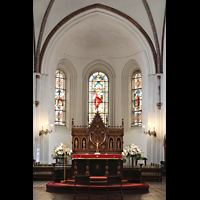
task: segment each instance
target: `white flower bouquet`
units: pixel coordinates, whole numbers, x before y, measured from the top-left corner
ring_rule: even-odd
[[[56,148],[52,151],[52,155],[53,159],[60,158],[62,157],[60,156],[64,156],[64,150],[66,153],[66,155],[71,157],[73,153],[72,154],[72,150],[69,148],[70,147],[66,145],[66,142],[65,144],[61,143],[58,147],[54,147]]]
[[[127,146],[125,147],[127,148],[123,149],[122,156],[125,157],[130,158],[132,156],[136,157],[136,159],[140,159],[142,157],[143,153],[140,149],[139,147],[132,143],[132,144]]]

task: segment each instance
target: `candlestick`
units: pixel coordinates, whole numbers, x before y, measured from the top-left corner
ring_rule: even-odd
[[[143,132],[145,132],[145,125],[143,125]]]

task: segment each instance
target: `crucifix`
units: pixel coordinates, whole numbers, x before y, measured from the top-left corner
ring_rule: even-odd
[[[99,140],[97,138],[96,144],[97,148],[95,154],[100,154],[99,151],[98,147],[99,143]]]
[[[96,144],[98,150],[98,144],[99,146],[98,138],[97,140],[97,143]]]

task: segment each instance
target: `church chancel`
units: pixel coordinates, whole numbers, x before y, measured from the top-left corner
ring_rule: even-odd
[[[45,179],[50,181],[46,186],[47,191],[72,193],[76,188],[75,184],[77,176],[81,176],[87,179],[93,177],[104,178],[106,183],[100,186],[96,183],[92,185],[93,191],[103,187],[106,192],[109,176],[115,176],[116,191],[118,187],[117,180],[122,178],[122,186],[124,194],[137,192],[141,193],[148,192],[148,185],[142,181],[163,181],[162,176],[166,175],[166,65],[166,0],[128,0],[124,1],[118,0],[64,0],[60,1],[50,0],[33,0],[33,7],[33,93],[33,121],[33,175],[34,181]],[[65,141],[69,146],[70,154],[64,146]],[[155,196],[150,189],[150,198]],[[40,199],[37,193],[33,199]],[[48,200],[51,196],[43,197]],[[161,200],[160,196],[156,200]]]
[[[122,119],[122,125],[117,127],[107,127],[103,122],[98,111],[89,127],[76,127],[72,119],[72,149],[74,153],[72,159],[72,165],[74,176],[79,175],[105,176],[112,175],[116,175],[120,176],[122,174],[123,162],[121,153],[123,150],[124,123]]]
[[[72,118],[72,127],[71,131],[72,139],[72,152],[73,150],[71,170],[68,169],[68,176],[67,180],[59,181],[61,179],[59,170],[55,168],[54,179],[56,181],[52,181],[47,184],[47,191],[55,192],[60,191],[70,192],[73,187],[76,189],[76,184],[78,184],[78,187],[83,189],[92,187],[93,192],[96,192],[100,190],[105,192],[108,188],[122,193],[122,190],[125,191],[133,192],[137,190],[143,193],[148,191],[149,185],[143,182],[140,183],[140,181],[134,182],[129,181],[130,177],[130,169],[124,172],[123,167],[123,159],[122,155],[123,147],[124,126],[124,122],[123,118],[121,126],[116,126],[112,127],[105,125],[98,111],[97,111],[89,127],[84,126],[82,127],[74,125],[74,121]],[[77,180],[79,179],[86,180],[90,180],[88,184],[78,183]],[[137,169],[132,169],[132,173],[140,172]],[[124,180],[124,175],[127,176]]]

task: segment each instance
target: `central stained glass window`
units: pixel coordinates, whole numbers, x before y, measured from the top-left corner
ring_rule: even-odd
[[[90,125],[96,112],[98,111],[104,123],[107,123],[109,115],[109,86],[108,77],[102,72],[94,72],[89,78],[89,98],[88,103],[89,101],[88,110],[88,117],[89,123]]]

